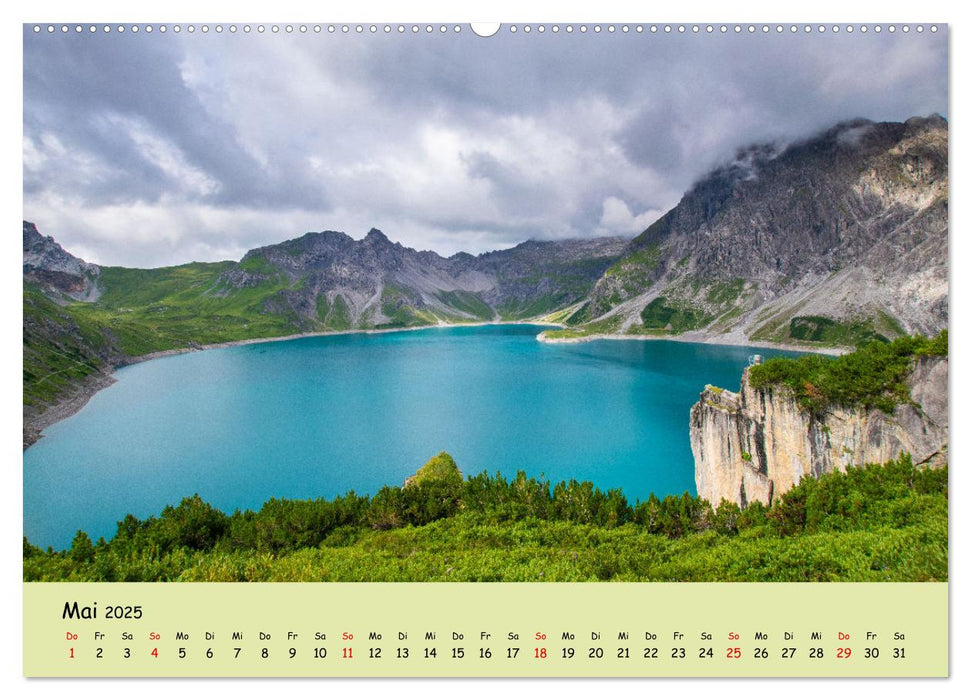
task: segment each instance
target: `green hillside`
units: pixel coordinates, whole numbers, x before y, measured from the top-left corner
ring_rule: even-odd
[[[102,268],[101,284],[105,292],[96,302],[72,304],[69,310],[80,318],[108,329],[117,335],[122,352],[135,356],[155,351],[236,340],[285,335],[299,331],[294,318],[266,312],[265,305],[269,299],[289,286],[280,275],[253,287],[233,288],[219,285],[219,275],[234,264],[226,263],[192,263],[175,267],[151,269]]]
[[[58,306],[32,284],[23,282],[23,402],[25,407],[38,408],[75,389],[89,376],[105,371],[107,360],[118,353],[112,339],[96,324],[73,313],[71,309]]]

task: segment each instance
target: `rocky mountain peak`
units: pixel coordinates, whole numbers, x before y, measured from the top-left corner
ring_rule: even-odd
[[[255,287],[283,279],[289,286],[264,300],[264,312],[294,316],[308,329],[324,326],[383,327],[459,321],[533,317],[576,303],[587,295],[598,277],[623,251],[628,239],[616,238],[558,241],[529,241],[512,248],[474,256],[464,252],[445,258],[432,251],[418,251],[394,241],[374,227],[360,241],[336,232],[309,233],[299,238],[249,251],[240,263],[220,275],[220,294],[231,294],[234,288]]]
[[[318,232],[309,232],[298,238],[287,241],[285,247],[292,255],[302,251],[311,251],[325,249],[340,249],[353,244],[353,238],[342,232],[326,230]],[[266,250],[276,248],[279,244],[274,244],[256,250]]]
[[[912,133],[922,131],[942,131],[946,132],[948,129],[948,121],[941,115],[936,112],[926,117],[913,117],[907,120],[904,124],[908,131]]]
[[[391,242],[383,232],[375,228],[371,228],[365,236],[364,241],[373,244],[391,245]]]

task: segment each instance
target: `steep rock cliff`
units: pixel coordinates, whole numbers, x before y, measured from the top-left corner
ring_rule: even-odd
[[[886,462],[904,452],[911,455],[915,464],[938,466],[946,463],[948,438],[948,357],[926,357],[918,359],[906,381],[912,401],[899,404],[891,415],[876,409],[831,406],[819,415],[803,409],[783,387],[752,388],[746,369],[738,394],[707,385],[690,413],[690,436],[698,495],[716,505],[723,499],[742,505],[755,501],[766,503],[798,484],[805,475],[817,476],[839,470],[844,472],[847,466]]]

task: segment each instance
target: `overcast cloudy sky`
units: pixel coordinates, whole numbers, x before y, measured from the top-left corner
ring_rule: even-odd
[[[792,141],[851,117],[893,121],[947,110],[947,32],[848,33],[664,34],[502,32],[487,40],[465,31],[433,34],[216,33],[35,33],[24,27],[24,216],[80,257],[103,264],[153,266],[197,260],[238,259],[247,249],[323,229],[341,230],[358,239],[373,226],[409,246],[449,254],[507,247],[528,239],[637,234],[676,202],[691,183],[750,142]]]

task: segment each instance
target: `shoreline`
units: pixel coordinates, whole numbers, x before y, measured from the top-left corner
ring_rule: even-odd
[[[564,327],[563,324],[534,321],[490,321],[480,322],[445,324],[432,324],[399,328],[369,329],[352,329],[336,331],[322,331],[292,334],[281,336],[237,340],[206,344],[194,344],[184,348],[174,348],[131,357],[127,361],[112,368],[112,372],[117,369],[147,361],[194,352],[264,343],[281,342],[305,338],[339,336],[359,334],[380,334],[419,331],[432,329],[478,327],[504,325],[527,325]]]
[[[565,328],[565,324],[538,320],[525,321],[495,321],[448,324],[433,324],[401,328],[373,329],[356,329],[299,333],[266,338],[256,338],[205,344],[193,344],[183,348],[168,349],[131,357],[116,365],[108,366],[101,372],[89,376],[81,384],[76,392],[53,404],[40,414],[23,416],[23,449],[25,450],[42,438],[46,428],[79,412],[95,394],[115,383],[114,372],[121,368],[157,359],[201,351],[264,343],[281,342],[303,338],[363,334],[377,334],[407,332],[443,328],[479,327],[501,325],[532,325]],[[570,344],[601,340],[639,341],[660,340],[691,343],[774,349],[801,352],[809,352],[837,356],[850,351],[843,348],[813,348],[763,341],[747,341],[725,336],[702,337],[598,334],[574,338],[546,338],[543,331],[536,335],[536,341],[552,344]]]
[[[786,351],[812,353],[830,356],[839,356],[851,352],[852,348],[834,347],[812,347],[768,341],[755,341],[733,337],[729,335],[707,336],[696,336],[684,335],[672,336],[650,335],[616,334],[597,334],[568,338],[553,338],[545,337],[545,331],[537,335],[536,339],[540,342],[551,344],[576,344],[599,340],[622,341],[667,341],[687,343],[782,350]]]
[[[25,450],[43,437],[43,431],[52,425],[79,412],[90,400],[95,394],[117,382],[112,375],[116,367],[108,367],[103,371],[90,375],[83,380],[76,392],[51,405],[42,413],[34,415],[23,415],[23,449]]]

